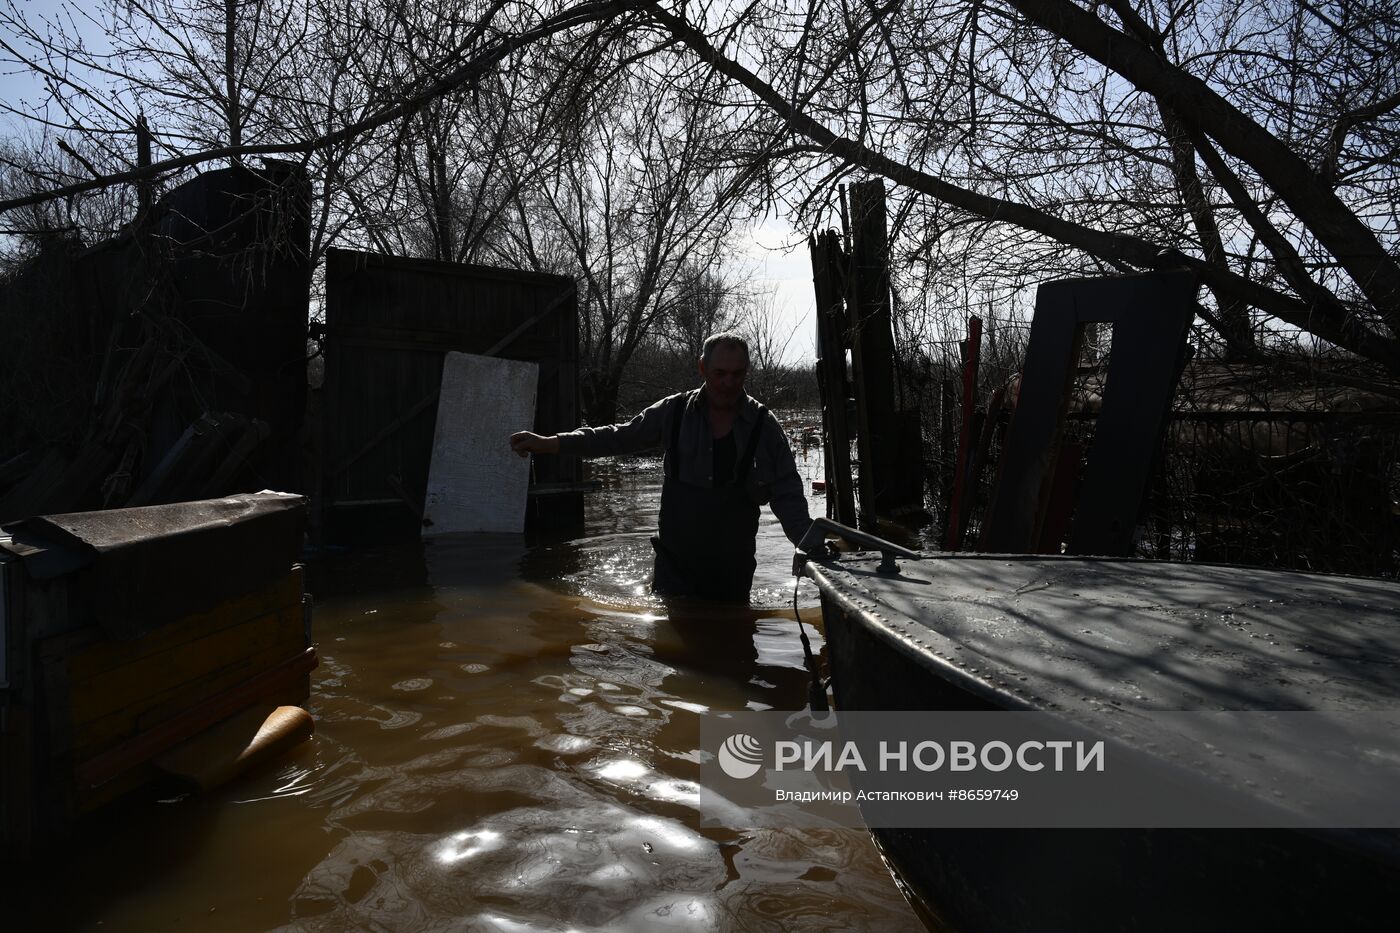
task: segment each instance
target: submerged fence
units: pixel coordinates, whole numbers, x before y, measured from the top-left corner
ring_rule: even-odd
[[[1140,541],[1140,550],[1146,556],[1373,575],[1394,575],[1397,570],[1395,505],[1400,475],[1400,413],[1242,411],[1178,413],[1168,433],[1156,480],[1145,509],[1147,533]]]
[[[1157,559],[1230,563],[1305,570],[1384,576],[1400,573],[1400,515],[1400,411],[1285,411],[1255,409],[1231,411],[1175,411],[1168,426],[1149,491],[1137,519],[1137,555]],[[974,550],[997,475],[998,454],[1013,413],[1001,410],[986,425],[985,466],[975,475],[963,549]],[[1086,448],[1093,443],[1096,413],[1080,411],[1067,415],[1064,442]],[[927,473],[933,478],[944,472],[943,463],[930,462]],[[945,525],[950,503],[940,500],[936,511]]]

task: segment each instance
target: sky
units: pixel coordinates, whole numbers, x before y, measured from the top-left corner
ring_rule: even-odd
[[[746,230],[745,259],[754,264],[757,283],[773,294],[772,308],[779,316],[786,333],[794,333],[784,355],[784,362],[792,365],[815,362],[816,356],[815,298],[810,257],[805,238],[795,232],[785,219],[771,217]]]

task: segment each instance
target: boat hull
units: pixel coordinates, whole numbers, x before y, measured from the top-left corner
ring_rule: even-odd
[[[878,829],[871,831],[911,897],[940,926],[959,931],[997,931],[1367,929],[1394,911],[1391,893],[1400,881],[1400,848],[1389,831],[1325,831],[1196,829]],[[824,627],[836,706],[845,711],[1042,709],[1033,690],[1019,689],[949,667],[932,651],[919,650],[901,630],[907,621],[894,617],[874,576],[862,576],[860,586],[842,588],[838,575],[819,571]]]

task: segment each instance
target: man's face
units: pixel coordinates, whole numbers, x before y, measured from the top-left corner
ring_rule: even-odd
[[[713,347],[708,363],[702,358],[699,371],[703,377],[708,397],[722,408],[727,408],[737,403],[743,396],[743,386],[748,366],[748,359],[743,349],[735,345],[722,343]]]

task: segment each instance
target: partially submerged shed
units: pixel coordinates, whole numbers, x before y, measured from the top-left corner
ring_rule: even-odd
[[[0,522],[38,514],[174,502],[270,487],[300,490],[309,281],[309,195],[303,168],[271,161],[262,169],[241,166],[202,173],[170,191],[117,238],[86,247],[77,241],[55,240],[0,287],[0,489]]]

